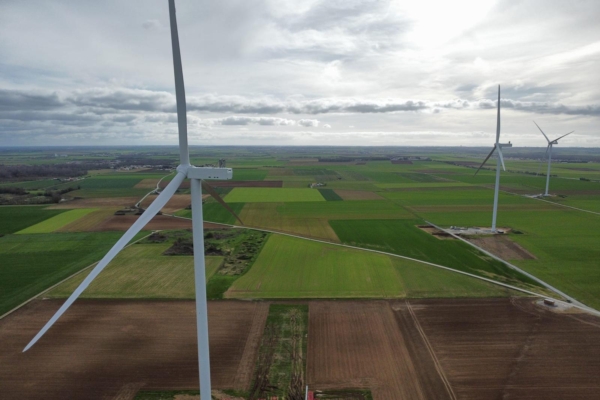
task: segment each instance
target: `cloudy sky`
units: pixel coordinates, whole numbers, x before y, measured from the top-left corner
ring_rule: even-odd
[[[502,138],[519,146],[543,146],[545,141],[531,120],[538,122],[550,137],[576,130],[560,144],[567,146],[600,146],[600,1],[545,0],[361,1],[345,0],[177,0],[177,11],[187,97],[190,144],[338,145],[491,145],[494,140],[497,85],[502,84]],[[0,145],[104,145],[177,144],[175,109],[167,0],[121,1],[27,1],[3,0],[0,4]]]

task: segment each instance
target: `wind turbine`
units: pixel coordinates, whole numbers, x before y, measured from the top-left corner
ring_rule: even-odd
[[[503,158],[502,149],[504,147],[512,147],[512,143],[502,144],[499,142],[501,125],[500,116],[500,110],[501,106],[500,97],[500,85],[498,85],[497,121],[496,141],[491,151],[477,170],[474,175],[476,175],[483,166],[496,150],[498,154],[496,169],[495,189],[493,210],[492,229],[492,233],[497,233],[496,229],[497,211],[499,191],[500,175],[500,166],[504,170],[506,170]]]
[[[545,191],[544,196],[549,196],[548,192],[549,186],[550,174],[552,154],[552,149],[554,144],[558,144],[558,140],[574,132],[575,131],[572,131],[558,138],[551,141],[549,139],[547,136],[535,121],[533,121],[534,123],[540,131],[544,136],[548,143],[547,150],[546,148],[546,153],[548,157],[547,178]]]
[[[177,174],[133,225],[129,228],[54,315],[23,350],[27,351],[44,335],[109,263],[124,247],[166,204],[186,178],[190,179],[193,220],[194,268],[195,279],[199,372],[201,399],[207,400],[211,398],[208,324],[206,290],[204,248],[203,216],[202,211],[202,187],[241,222],[239,218],[221,198],[213,188],[204,181],[208,179],[232,179],[232,168],[195,167],[190,165],[189,158],[187,135],[186,104],[174,0],[169,0],[169,9],[177,111],[179,138],[180,164],[177,168]]]

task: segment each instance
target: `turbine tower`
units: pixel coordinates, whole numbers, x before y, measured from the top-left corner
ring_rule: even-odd
[[[474,174],[475,176],[496,150],[498,154],[496,169],[495,188],[493,209],[492,228],[493,233],[497,232],[496,228],[497,212],[500,177],[500,166],[505,171],[505,166],[503,158],[502,149],[504,147],[512,147],[512,143],[504,144],[499,143],[501,123],[500,116],[500,110],[501,106],[500,101],[500,85],[498,85],[497,119],[496,141],[491,151]]]
[[[193,220],[194,267],[196,298],[196,310],[199,368],[201,400],[211,400],[211,394],[208,324],[205,272],[204,243],[202,204],[202,187],[242,223],[239,218],[205,180],[216,179],[232,179],[232,168],[195,167],[190,165],[187,136],[186,103],[174,0],[169,0],[169,9],[175,84],[179,138],[180,164],[177,168],[177,174],[140,217],[125,233],[110,250],[54,315],[23,350],[27,351],[44,335],[109,263],[146,224],[163,208],[186,178],[190,179]]]
[[[549,185],[551,165],[552,155],[552,149],[554,144],[558,144],[558,140],[574,132],[574,130],[558,138],[551,141],[535,121],[533,121],[537,127],[544,136],[548,143],[546,151],[547,156],[548,155],[547,178],[546,183],[545,192],[543,196],[549,196],[548,189],[549,191]]]

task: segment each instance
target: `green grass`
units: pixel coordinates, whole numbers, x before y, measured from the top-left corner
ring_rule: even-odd
[[[435,205],[457,205],[461,204],[468,205],[492,205],[495,191],[483,188],[470,187],[468,188],[457,188],[453,190],[421,190],[399,191],[391,191],[379,192],[380,195],[388,199],[398,201],[403,205],[412,206]],[[520,196],[512,195],[500,192],[499,197],[499,204],[536,204],[534,200]]]
[[[265,179],[268,173],[268,170],[258,169],[237,168],[233,170],[233,180],[238,181],[261,181]]]
[[[423,297],[489,296],[506,294],[504,290],[477,280],[416,262],[394,258],[385,255],[272,234],[255,263],[249,271],[233,283],[225,297],[236,298],[399,298],[408,296]]]
[[[203,205],[203,217],[205,221],[215,222],[232,225],[238,222],[233,215],[220,204],[216,202],[208,202]],[[229,205],[234,212],[239,216],[245,203],[231,203]],[[187,218],[192,218],[192,211],[187,209],[177,211],[175,215]]]
[[[18,231],[17,234],[38,234],[55,232],[57,230],[75,221],[92,212],[96,211],[96,209],[73,209],[59,214],[22,230]]]
[[[50,210],[43,208],[47,206],[0,206],[0,235],[13,233],[19,231],[65,212],[65,210]]]
[[[26,235],[8,235],[0,238],[0,314],[4,313],[53,285],[85,267],[101,259],[123,233],[117,232],[103,232],[99,233],[61,233]]]
[[[381,218],[414,218],[414,216],[402,206],[390,201],[380,201],[360,200],[358,201],[328,202],[322,203],[301,203],[291,202],[280,205],[277,209],[278,214],[289,217],[302,218],[352,219]]]
[[[343,201],[343,199],[332,189],[318,189],[318,190],[326,201]]]
[[[258,202],[305,202],[326,201],[317,190],[312,189],[280,188],[234,188],[225,198],[226,202],[230,203],[247,202],[245,203]]]
[[[556,207],[546,211],[522,211],[498,212],[498,226],[512,228],[524,233],[511,235],[511,238],[537,257],[537,260],[515,260],[513,263],[588,305],[600,309],[600,270],[597,263],[600,258],[600,233],[597,229],[600,225],[600,216],[578,211]],[[474,211],[458,211],[456,212],[423,212],[422,215],[433,222],[442,226],[458,225],[463,226],[489,226],[491,219],[491,213]]]
[[[82,295],[81,298],[180,298],[191,299],[195,298],[194,275],[194,265],[192,256],[166,256],[162,254],[172,243],[162,243],[160,244],[136,244],[124,249],[90,285]],[[82,273],[70,279],[48,293],[48,296],[62,298],[70,295],[87,275],[87,273]],[[222,262],[222,257],[206,257],[206,277],[210,278],[216,271]]]
[[[490,258],[463,242],[452,240],[440,240],[416,227],[424,221],[412,219],[414,220],[344,220],[330,221],[330,224],[342,242],[350,245],[393,253],[437,264],[473,274],[496,279],[503,282],[521,286],[534,285],[534,282],[501,263]]]
[[[467,187],[471,185],[460,182],[426,182],[420,183],[412,182],[410,183],[377,183],[375,186],[382,189],[392,189],[415,188],[434,188],[457,187]]]

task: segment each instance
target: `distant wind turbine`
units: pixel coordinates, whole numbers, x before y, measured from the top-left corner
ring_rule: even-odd
[[[25,348],[24,352],[31,348],[53,325],[109,263],[124,247],[166,204],[186,178],[190,179],[193,225],[194,263],[199,366],[200,387],[201,399],[206,400],[211,399],[210,365],[209,353],[208,323],[205,272],[204,243],[202,201],[202,187],[241,222],[239,218],[223,200],[212,187],[205,182],[206,179],[232,179],[232,168],[195,167],[190,165],[187,136],[186,104],[174,0],[169,0],[169,8],[175,83],[179,138],[180,164],[177,168],[177,174],[140,217],[125,233],[97,265],[55,314]]]
[[[497,233],[496,229],[497,211],[499,191],[500,175],[500,166],[505,171],[505,166],[503,158],[502,149],[504,147],[512,147],[512,143],[504,144],[499,143],[501,123],[500,116],[500,110],[501,106],[500,97],[500,85],[498,85],[497,121],[496,141],[491,151],[474,174],[475,176],[496,150],[498,154],[496,170],[494,201],[493,209],[492,232]]]
[[[545,191],[544,196],[549,196],[548,189],[549,191],[549,185],[551,165],[552,153],[552,149],[554,144],[558,144],[558,140],[574,132],[574,130],[558,138],[551,141],[535,121],[533,121],[537,127],[544,136],[548,143],[546,151],[547,156],[548,155],[547,178]]]

